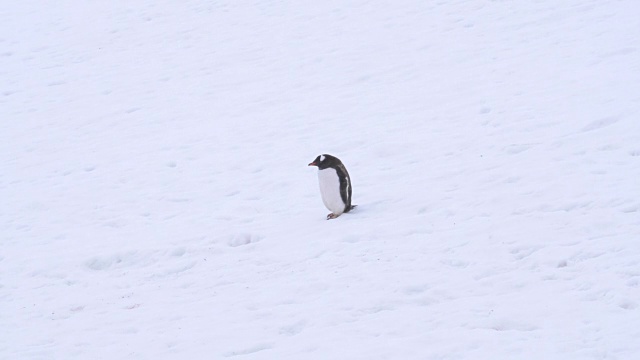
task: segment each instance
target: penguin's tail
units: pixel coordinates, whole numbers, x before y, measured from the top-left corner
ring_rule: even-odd
[[[346,213],[349,212],[357,207],[359,205],[351,205],[347,207],[344,212]]]

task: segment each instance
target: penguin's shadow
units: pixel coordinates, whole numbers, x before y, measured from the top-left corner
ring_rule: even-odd
[[[385,201],[377,201],[370,203],[359,203],[352,206],[356,206],[351,210],[350,210],[349,214],[370,216],[371,215],[379,212],[378,209],[384,206]]]

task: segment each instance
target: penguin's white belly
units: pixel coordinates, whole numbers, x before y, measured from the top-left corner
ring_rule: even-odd
[[[339,178],[335,169],[331,168],[326,168],[318,171],[318,175],[321,195],[324,204],[333,214],[339,215],[343,213],[345,208],[345,205],[340,194],[340,185]]]

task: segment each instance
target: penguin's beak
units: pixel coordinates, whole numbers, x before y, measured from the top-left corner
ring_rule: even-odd
[[[316,166],[318,165],[314,162],[312,162],[307,165],[309,166]]]

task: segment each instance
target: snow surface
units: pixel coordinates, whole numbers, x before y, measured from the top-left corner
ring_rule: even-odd
[[[634,0],[444,1],[112,1],[5,1],[0,9],[0,359],[639,359],[640,353],[640,3]],[[319,153],[333,153],[349,165],[357,210],[328,222],[317,187],[316,170],[306,166]]]

